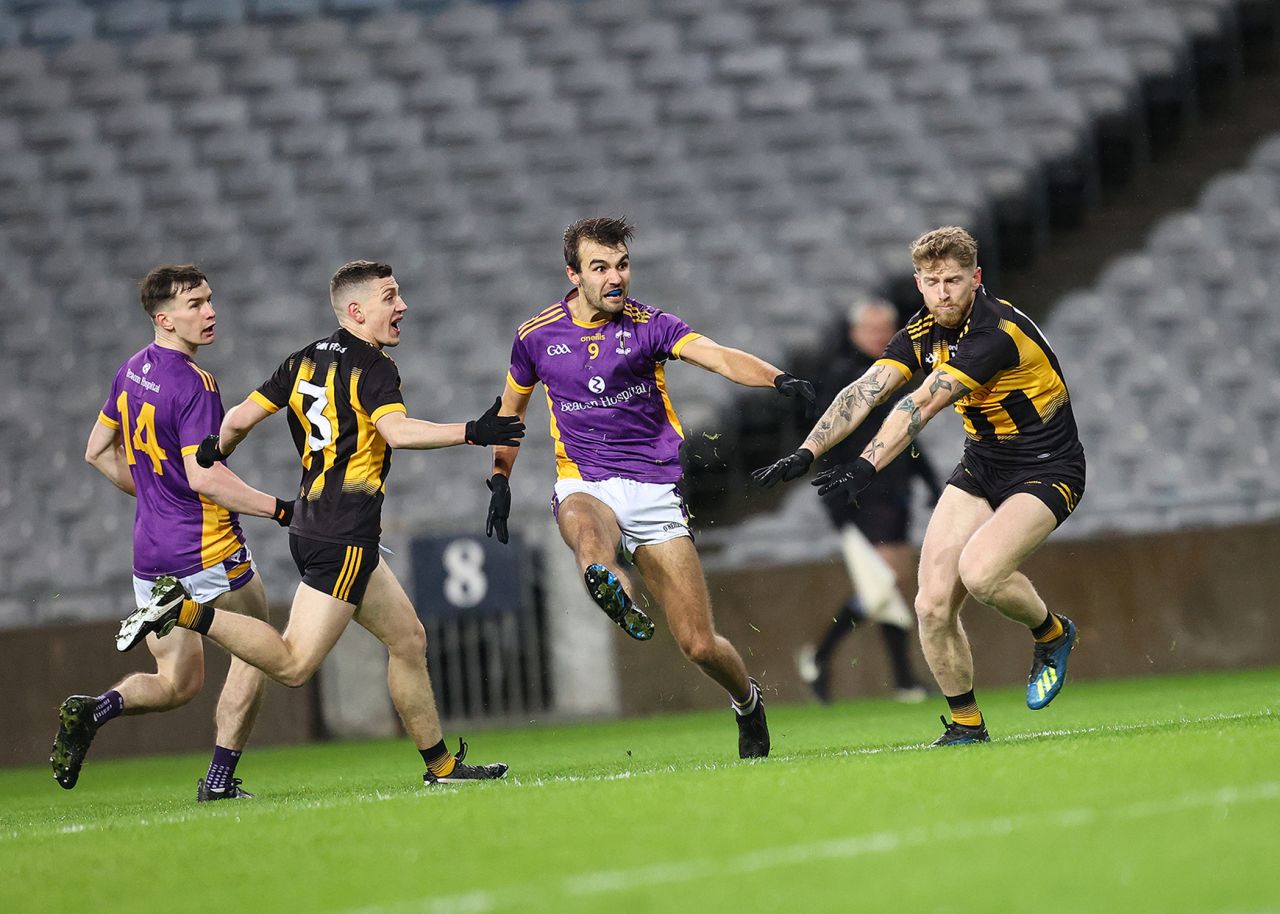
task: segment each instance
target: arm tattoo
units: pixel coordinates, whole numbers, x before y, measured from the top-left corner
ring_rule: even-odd
[[[931,396],[936,396],[939,391],[945,391],[947,395],[947,403],[952,404],[969,392],[967,387],[951,376],[939,371],[934,371],[928,386],[928,392]]]
[[[884,372],[888,370],[882,367],[874,367],[856,381],[846,387],[836,399],[834,405],[837,414],[848,422],[855,407],[864,406],[869,409],[879,404],[884,396],[887,385]]]
[[[886,372],[890,370],[883,366],[874,366],[868,372],[842,390],[811,431],[808,439],[825,451],[829,444],[833,445],[839,438],[835,437],[835,424],[852,422],[855,411],[861,408],[870,409],[879,404],[885,396],[888,383]]]
[[[907,434],[912,440],[916,437],[924,424],[921,409],[909,395],[897,404],[894,411],[902,411],[908,414]]]
[[[876,462],[878,456],[885,448],[885,443],[881,441],[877,438],[873,438],[867,446],[861,456],[873,464],[879,466]]]

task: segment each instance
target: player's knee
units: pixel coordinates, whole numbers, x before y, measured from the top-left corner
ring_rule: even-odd
[[[951,616],[951,608],[945,598],[921,587],[917,594],[914,603],[914,608],[917,619],[921,627],[926,629],[939,627],[948,624]]]
[[[408,629],[402,640],[401,649],[406,653],[418,656],[425,655],[427,640],[425,629],[420,622],[415,621]]]
[[[203,671],[185,671],[169,679],[171,701],[173,707],[183,706],[193,700],[200,691],[203,685]]]
[[[687,659],[700,666],[712,662],[716,655],[715,634],[707,633],[700,633],[696,635],[686,636],[680,639],[680,647]]]
[[[967,553],[962,553],[959,565],[960,579],[967,591],[978,601],[988,605],[992,602],[1004,580],[1005,576],[999,567],[979,557],[972,556]]]
[[[299,688],[307,684],[312,678],[322,658],[297,657],[292,659],[274,678],[281,684],[289,688]]]
[[[292,665],[280,673],[276,680],[284,686],[295,689],[306,685],[312,677],[314,671],[308,667],[297,665]]]

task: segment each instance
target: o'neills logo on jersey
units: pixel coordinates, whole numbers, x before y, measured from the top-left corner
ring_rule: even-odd
[[[606,336],[601,332],[597,332],[596,334],[590,335],[584,335],[580,337],[580,342],[604,341]]]
[[[555,356],[571,354],[572,350],[567,344],[554,344],[547,346],[546,351],[548,356]]]
[[[131,381],[150,391],[158,393],[161,389],[161,385],[157,383],[144,378],[136,374],[130,369],[126,367],[126,377]]]

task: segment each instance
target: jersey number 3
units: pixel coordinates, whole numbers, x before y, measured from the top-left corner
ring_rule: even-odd
[[[307,439],[308,449],[313,452],[322,450],[334,441],[334,432],[332,422],[323,412],[329,403],[327,389],[309,382],[299,380],[298,389],[304,398],[313,400],[304,412],[309,424]]]
[[[132,466],[136,463],[135,452],[141,452],[149,457],[155,474],[164,475],[163,462],[168,459],[167,454],[158,442],[155,427],[155,406],[149,402],[143,402],[131,427],[127,390],[122,391],[117,398],[117,408],[121,421],[121,434],[128,464]]]

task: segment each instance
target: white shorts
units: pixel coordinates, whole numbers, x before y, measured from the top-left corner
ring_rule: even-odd
[[[247,545],[243,546],[223,562],[178,579],[195,602],[208,603],[231,591],[236,590],[248,583],[254,576],[257,570],[251,553]],[[137,607],[144,607],[150,600],[154,581],[135,576],[133,578]]]
[[[646,483],[618,477],[599,481],[587,481],[575,479],[561,479],[555,484],[553,508],[558,512],[559,505],[571,494],[584,493],[601,501],[613,511],[622,535],[622,548],[629,558],[641,546],[658,544],[683,536],[692,537],[688,524],[688,513],[676,485],[672,483]]]

